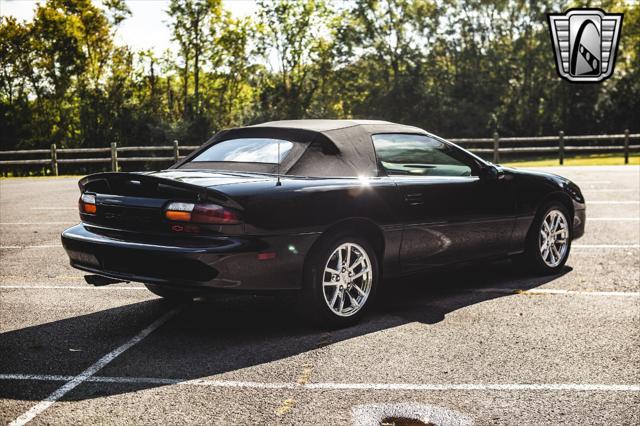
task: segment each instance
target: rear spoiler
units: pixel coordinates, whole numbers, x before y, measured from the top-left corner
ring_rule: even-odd
[[[166,198],[181,201],[199,202],[203,203],[210,202],[227,207],[243,210],[242,206],[225,194],[212,188],[165,178],[148,175],[144,173],[107,172],[89,175],[81,179],[78,183],[81,192],[89,191],[104,194],[158,198]]]

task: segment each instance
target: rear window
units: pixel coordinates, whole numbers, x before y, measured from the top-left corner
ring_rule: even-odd
[[[281,163],[291,150],[293,146],[292,142],[284,140],[268,138],[240,138],[222,141],[212,146],[192,159],[191,162],[233,162],[256,163],[270,163],[274,164]]]

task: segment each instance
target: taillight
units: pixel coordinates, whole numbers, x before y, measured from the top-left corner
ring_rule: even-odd
[[[97,211],[95,195],[91,194],[83,193],[80,198],[79,203],[79,208],[81,213],[90,214],[96,214]]]
[[[199,204],[179,202],[172,202],[165,208],[165,217],[172,221],[186,222],[206,224],[236,224],[240,223],[240,219],[237,213],[234,211],[215,204]]]
[[[187,203],[173,202],[168,205],[165,211],[165,217],[170,220],[175,221],[190,222],[192,218],[192,212],[195,206],[193,203]]]

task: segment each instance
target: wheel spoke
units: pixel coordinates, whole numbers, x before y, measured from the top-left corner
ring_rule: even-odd
[[[549,254],[549,250],[546,246],[541,249],[541,253],[543,260],[546,260],[548,258]]]
[[[339,282],[329,281],[330,282],[324,281],[323,284],[323,286],[327,287],[334,286],[338,286],[340,284]]]
[[[354,264],[348,269],[352,271],[360,264],[361,264],[364,259],[364,257],[360,256],[354,263]]]
[[[349,267],[349,271],[354,272],[355,272],[355,270],[362,262],[362,260],[361,260],[357,262],[350,268]]]
[[[351,245],[347,245],[347,253],[346,257],[345,266],[347,268],[349,268],[351,257]]]
[[[564,229],[565,229],[566,225],[564,217],[562,215],[558,215],[557,225],[556,228],[556,232],[560,231]]]
[[[360,295],[364,297],[365,295],[366,297],[366,294],[359,286],[354,284],[353,286]]]
[[[351,277],[352,280],[354,280],[361,277],[361,276],[365,274],[370,270],[367,268],[363,268],[361,271]]]
[[[330,303],[329,304],[332,309],[334,307],[339,294],[339,289],[340,288],[336,287],[334,292]]]
[[[326,267],[325,270],[325,272],[327,272],[337,275],[339,275],[340,272],[332,268],[328,267]]]
[[[359,304],[356,299],[354,299],[352,295],[347,291],[346,293],[349,298],[350,301],[352,305],[352,307],[357,309],[359,306]]]
[[[342,292],[340,292],[340,302],[338,311],[339,311],[341,314],[344,308],[344,293]]]
[[[340,270],[341,270],[343,262],[342,255],[342,248],[339,248],[338,251],[338,260],[337,269]]]

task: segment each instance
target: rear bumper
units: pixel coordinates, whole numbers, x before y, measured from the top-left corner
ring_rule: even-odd
[[[61,236],[62,243],[69,257],[71,266],[81,270],[127,281],[134,281],[174,287],[234,289],[243,290],[280,290],[300,288],[305,255],[317,236],[312,234],[259,237],[241,236],[179,238],[163,237],[154,238],[137,234],[108,231],[83,224],[79,224],[64,231]],[[262,260],[258,259],[258,253],[275,253],[275,257]]]

